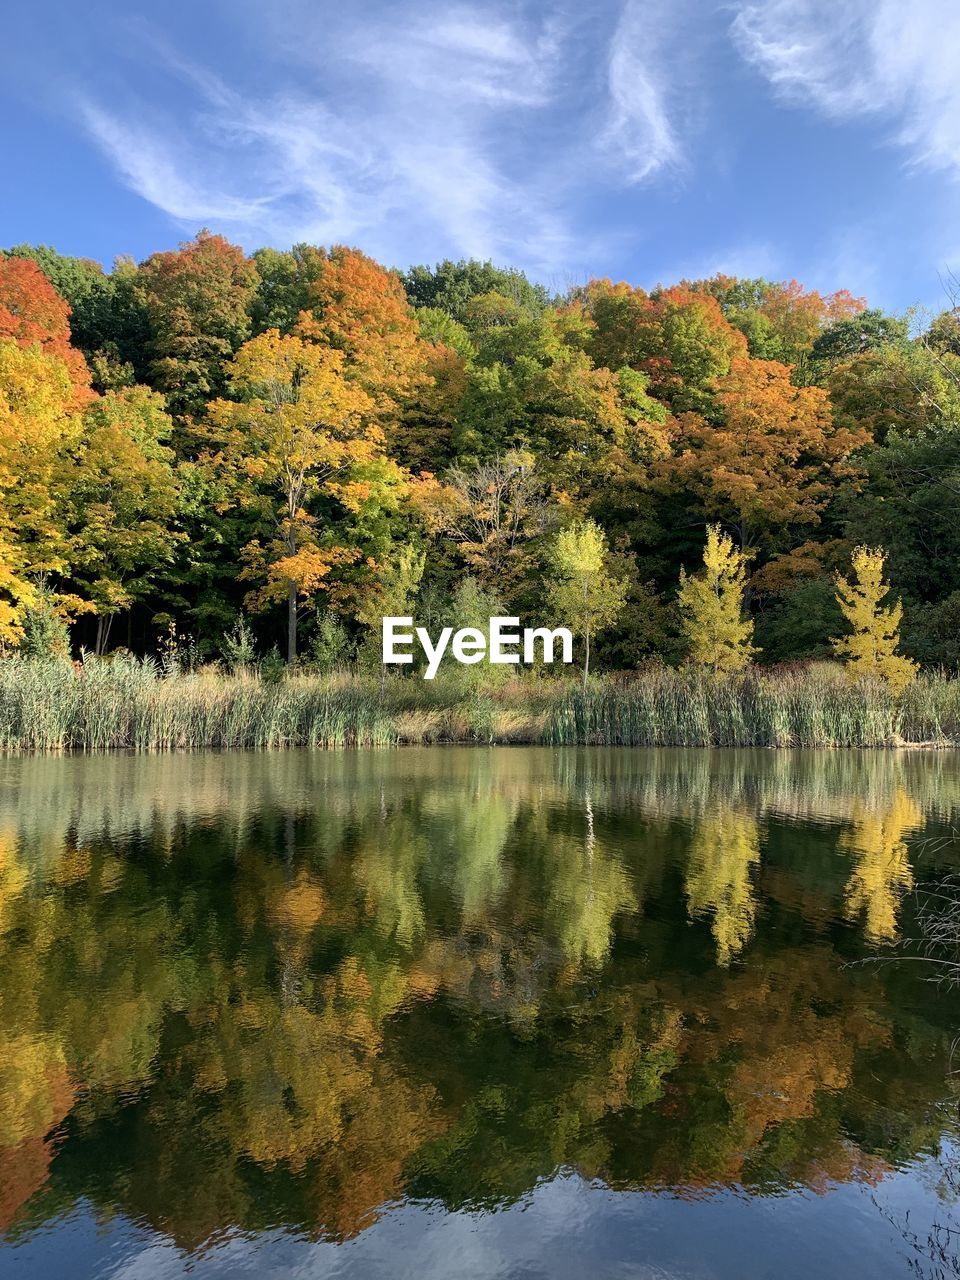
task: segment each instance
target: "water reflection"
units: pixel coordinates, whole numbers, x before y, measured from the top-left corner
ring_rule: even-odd
[[[121,1213],[193,1250],[235,1227],[255,1233],[277,1224],[333,1241],[357,1236],[394,1201],[424,1199],[447,1208],[508,1203],[565,1169],[615,1189],[668,1190],[683,1197],[733,1185],[757,1194],[875,1180],[939,1146],[956,1003],[896,967],[849,966],[909,927],[910,887],[958,854],[949,842],[923,854],[923,836],[950,830],[960,811],[960,766],[952,754],[446,750],[366,754],[3,761],[0,769],[0,1224],[14,1241],[62,1218],[81,1198],[103,1215]]]
[[[760,860],[760,835],[758,821],[748,812],[736,809],[729,802],[721,801],[713,812],[703,814],[694,822],[685,883],[688,909],[692,915],[708,914],[712,919],[712,931],[716,943],[718,964],[725,966],[743,950],[753,930],[757,904],[752,872]]]
[[[844,834],[842,846],[853,854],[855,860],[845,891],[845,905],[848,918],[855,920],[862,918],[867,939],[874,942],[891,941],[897,937],[897,922],[902,897],[914,884],[906,837],[922,828],[924,820],[920,807],[899,784],[891,797],[875,797],[854,806],[850,828]]]

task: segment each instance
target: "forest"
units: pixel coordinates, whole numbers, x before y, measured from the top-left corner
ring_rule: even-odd
[[[842,289],[826,296],[798,283],[718,276],[646,289],[598,278],[555,295],[520,272],[472,260],[390,271],[353,247],[244,250],[207,230],[175,250],[101,265],[22,244],[0,255],[0,645],[5,656],[126,652],[191,669],[208,663],[327,670],[355,663],[378,665],[381,616],[411,611],[428,626],[510,614],[537,625],[581,611],[578,642],[600,671],[634,671],[652,664],[791,665],[856,652],[858,608],[872,614],[896,686],[920,667],[953,670],[960,659],[960,309],[947,290],[941,315],[888,315]],[[726,654],[703,652],[704,635],[723,638]]]

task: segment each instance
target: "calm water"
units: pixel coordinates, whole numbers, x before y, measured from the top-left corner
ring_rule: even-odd
[[[960,1143],[951,1047],[960,1026],[960,999],[930,984],[920,963],[866,963],[915,930],[916,889],[960,862],[960,758],[953,754],[490,750],[450,748],[343,754],[0,761],[0,1273],[45,1277],[258,1277],[443,1278],[934,1276],[960,1274]]]

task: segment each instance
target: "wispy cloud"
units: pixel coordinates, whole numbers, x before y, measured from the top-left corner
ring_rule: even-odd
[[[86,93],[79,95],[79,120],[132,189],[186,227],[214,221],[244,241],[352,240],[392,262],[440,252],[516,260],[544,273],[563,268],[584,244],[569,210],[586,179],[615,184],[648,180],[679,161],[681,150],[656,66],[659,46],[649,33],[669,30],[661,0],[601,3],[589,22],[561,5],[535,16],[511,4],[398,3],[337,21],[288,0],[275,10],[263,41],[268,72],[259,81],[284,85],[277,94],[240,92],[207,68],[190,62],[155,33],[141,31],[136,44],[151,61],[151,93],[138,86],[132,67],[123,104]],[[158,71],[176,84],[172,94],[156,81]]]
[[[399,35],[393,21],[366,30],[358,48],[350,56],[359,64],[367,66],[405,95],[426,91],[435,98],[463,105],[474,101],[496,108],[548,105],[555,95],[557,74],[563,54],[561,25],[554,20],[546,20],[529,32],[496,12],[461,7],[437,14],[422,10]]]
[[[79,103],[80,116],[89,133],[114,162],[122,177],[138,194],[176,219],[191,222],[200,219],[221,219],[232,222],[253,222],[261,216],[269,202],[266,198],[245,198],[220,191],[210,180],[210,175],[191,170],[192,166],[184,161],[184,151],[153,129],[123,120],[85,99]]]
[[[676,167],[682,159],[682,148],[670,117],[666,87],[667,69],[662,58],[662,37],[669,24],[663,4],[640,0],[627,0],[610,44],[608,67],[610,113],[604,140],[613,149],[617,164],[625,162],[624,174],[631,181],[643,181],[665,168]]]
[[[738,0],[731,30],[738,49],[786,99],[813,107],[836,121],[870,116],[890,122],[890,139],[906,148],[913,162],[927,167],[960,172],[960,6],[938,0],[845,0],[764,0],[760,3]]]

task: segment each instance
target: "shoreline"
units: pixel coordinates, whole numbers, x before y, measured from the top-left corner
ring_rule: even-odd
[[[0,760],[55,757],[68,758],[126,756],[139,758],[202,755],[280,755],[290,753],[375,753],[449,748],[479,750],[500,749],[562,751],[584,749],[601,749],[615,751],[644,750],[685,750],[699,752],[728,752],[757,751],[773,753],[802,752],[846,753],[860,751],[883,752],[936,753],[960,751],[960,742],[947,740],[849,743],[794,743],[760,744],[753,742],[716,743],[689,743],[638,741],[629,743],[613,743],[602,741],[579,741],[557,744],[537,740],[479,741],[475,739],[436,739],[428,741],[400,740],[379,744],[353,743],[314,745],[298,742],[260,746],[236,745],[177,745],[143,749],[120,745],[97,748],[82,746],[37,749],[25,748],[0,748]]]
[[[212,668],[164,674],[150,661],[123,656],[107,661],[87,661],[77,669],[67,663],[12,659],[0,661],[0,755],[125,752],[148,754],[203,750],[364,748],[425,745],[504,746],[698,747],[703,748],[945,750],[960,747],[960,680],[935,673],[923,674],[898,696],[877,681],[849,681],[839,666],[825,664],[786,670],[752,668],[739,675],[717,676],[698,669],[661,667],[591,676],[585,691],[579,680],[530,675],[481,684],[452,671],[429,683],[416,678],[351,670],[326,673],[296,672],[278,679]]]

